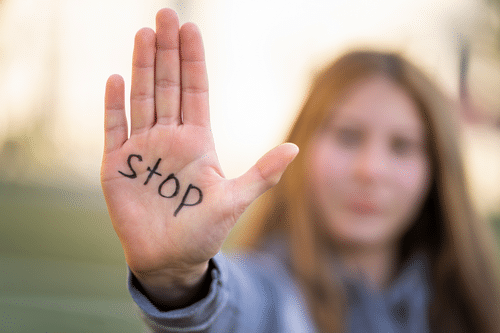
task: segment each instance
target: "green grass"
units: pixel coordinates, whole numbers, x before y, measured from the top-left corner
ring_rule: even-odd
[[[121,247],[112,227],[100,189],[86,190],[68,187],[17,184],[0,182],[0,332],[142,332],[143,328],[138,312],[126,289],[126,266]],[[500,238],[500,215],[492,215],[492,224]]]
[[[126,289],[126,266],[120,244],[112,228],[100,190],[87,190],[37,185],[23,185],[12,183],[0,183],[0,332],[142,332],[143,328],[137,310]]]
[[[5,332],[140,332],[142,325],[138,316],[137,308],[130,299],[125,288],[125,282],[126,272],[124,267],[105,264],[96,264],[62,260],[3,256],[0,260],[0,331]]]
[[[122,250],[110,222],[102,195],[98,189],[94,191],[31,185],[24,185],[0,183],[0,253],[7,254],[57,258],[75,260],[117,264],[124,263]]]

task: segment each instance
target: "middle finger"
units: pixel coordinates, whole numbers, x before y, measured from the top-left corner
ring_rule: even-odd
[[[156,113],[158,124],[180,124],[181,119],[180,112],[180,71],[179,48],[179,23],[177,15],[172,9],[164,9],[159,11],[156,18],[157,32],[156,71],[155,79]]]

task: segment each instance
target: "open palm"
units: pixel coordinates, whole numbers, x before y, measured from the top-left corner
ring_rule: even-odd
[[[131,94],[131,132],[129,137],[125,111],[123,79],[117,75],[111,76],[107,81],[105,104],[105,145],[101,175],[102,185],[112,222],[122,244],[129,267],[139,277],[203,266],[217,253],[238,217],[253,200],[277,182],[288,164],[297,155],[297,148],[290,144],[281,145],[266,154],[244,176],[231,180],[225,180],[217,158],[210,126],[208,99],[208,83],[201,36],[195,24],[188,23],[179,28],[177,15],[171,9],[158,11],[156,32],[146,28],[140,30],[136,36],[134,49]]]

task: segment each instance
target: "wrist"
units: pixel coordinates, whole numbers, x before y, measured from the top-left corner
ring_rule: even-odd
[[[152,303],[161,311],[166,311],[184,307],[194,303],[207,295],[211,280],[211,276],[209,266],[209,261],[200,265],[186,269],[166,269],[148,274],[132,272],[139,283],[139,287]]]

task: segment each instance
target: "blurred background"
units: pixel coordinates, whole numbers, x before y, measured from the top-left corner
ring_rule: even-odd
[[[143,26],[154,27],[156,10],[169,6],[178,12],[181,23],[193,20],[200,28],[204,38],[210,83],[211,122],[220,161],[228,178],[240,176],[265,152],[281,142],[304,98],[313,74],[340,53],[352,47],[373,47],[402,51],[444,87],[452,97],[462,102],[464,154],[472,194],[479,210],[499,231],[500,223],[500,0],[354,0],[350,1],[274,0],[193,0],[189,1],[129,0],[0,0],[0,332],[140,332],[142,326],[126,289],[126,267],[119,241],[112,228],[100,189],[99,172],[103,138],[103,100],[105,81],[110,74],[120,73],[130,88],[131,56],[135,32]],[[230,238],[226,246],[233,246]]]

